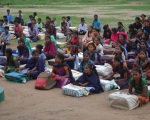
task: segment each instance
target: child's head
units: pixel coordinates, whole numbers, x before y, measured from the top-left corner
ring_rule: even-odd
[[[36,20],[34,19],[33,18],[31,22],[33,23],[31,24],[36,24]]]
[[[15,26],[18,26],[19,25],[19,21],[17,20],[14,21]]]
[[[72,35],[73,32],[72,29],[68,29],[67,32],[68,35]]]
[[[18,40],[18,45],[21,47],[25,46],[25,41],[23,39],[19,39],[21,40]]]
[[[46,18],[46,22],[48,23],[52,20],[51,19],[48,15]]]
[[[35,11],[33,14],[34,17],[38,15],[37,14]]]
[[[142,72],[140,68],[137,67],[132,70],[132,75],[134,80],[140,80],[142,76]]]
[[[116,48],[115,46],[115,52],[117,55],[121,55],[124,50],[121,46],[117,46]]]
[[[50,42],[51,42],[51,40],[50,36],[45,36],[45,42],[46,44]]]
[[[96,68],[94,64],[88,63],[87,63],[85,67],[84,73],[85,72],[87,74],[92,74],[95,70],[96,72]]]
[[[5,51],[6,58],[7,57],[13,56],[12,55],[12,49],[11,48],[7,48]]]
[[[93,26],[89,26],[88,29],[89,32],[92,32],[93,30]]]
[[[138,28],[138,35],[142,36],[143,32],[144,31],[140,28],[139,30]]]
[[[141,49],[139,53],[139,59],[144,60],[145,60],[145,59],[147,56],[146,50],[145,49]]]
[[[121,28],[119,27],[124,27],[122,22],[118,22],[118,27]]]
[[[150,24],[149,20],[145,20],[145,22],[144,22],[146,27],[149,26],[150,26]]]
[[[22,14],[22,11],[20,10],[17,12],[20,14]]]
[[[114,60],[113,65],[116,67],[123,66],[123,60],[121,56],[118,55],[114,57]]]
[[[90,43],[89,42],[88,47],[89,52],[94,52],[92,51],[96,50],[96,45],[95,47],[94,43]]]
[[[66,19],[66,21],[70,21],[70,16],[67,16]]]
[[[33,18],[33,16],[31,15],[29,15],[29,19],[32,20]]]
[[[142,39],[146,41],[149,40],[149,33],[145,32],[143,32],[142,37]]]
[[[63,15],[62,20],[64,23],[66,20],[66,19]]]
[[[99,34],[99,29],[95,28],[94,27],[92,33],[96,36],[100,35]]]
[[[144,49],[148,48],[148,46],[146,41],[142,40],[141,42],[140,40],[140,49]]]
[[[54,26],[54,21],[50,21],[50,26]]]
[[[120,41],[124,41],[126,38],[127,37],[123,34],[119,34],[119,36],[118,36]]]
[[[134,26],[135,25],[131,24],[129,26],[128,25],[129,31],[133,31],[134,30]]]
[[[140,23],[140,17],[136,17],[135,19],[135,23]]]
[[[39,57],[39,52],[36,50],[35,49],[32,53],[32,57],[35,59],[38,59]]]
[[[10,14],[10,10],[8,8],[7,10],[7,14]]]
[[[94,39],[94,43],[97,45],[101,44],[100,43],[100,37],[97,37]]]
[[[97,20],[98,19],[98,15],[96,13],[94,16],[94,20]]]
[[[56,18],[54,16],[53,21],[56,21]]]
[[[115,47],[118,47],[122,45],[121,41],[119,40],[117,40],[115,45],[117,46]]]
[[[33,24],[31,22],[30,24],[29,22],[28,27],[32,29],[33,28]]]
[[[42,52],[43,46],[44,45],[38,44],[36,45],[36,49],[40,54]]]
[[[23,40],[26,38],[25,34],[21,34],[20,39],[24,39]]]
[[[55,58],[55,62],[58,64],[60,64],[64,62],[64,55],[59,53],[58,53]]]
[[[6,17],[4,20],[5,25],[6,24],[8,23],[8,19]]]
[[[67,24],[66,21],[63,25],[63,27],[67,27]]]
[[[76,38],[78,37],[78,32],[79,31],[75,30],[73,32],[73,37]]]
[[[86,50],[83,54],[83,60],[86,62],[88,62],[90,58],[90,53],[87,51]]]
[[[147,18],[146,17],[145,13],[144,15],[143,13],[140,17],[143,19]]]
[[[38,23],[41,23],[41,18],[38,18]]]
[[[74,45],[72,45],[71,48],[71,53],[78,54],[78,46]]]
[[[45,33],[45,36],[49,36],[50,38],[50,35],[47,30]]]
[[[5,32],[8,33],[9,31],[9,26],[5,26]]]
[[[72,45],[71,41],[68,41],[67,44],[67,48],[69,48],[70,49]]]
[[[107,24],[103,26],[103,30],[108,30],[109,29],[109,25]]]
[[[85,20],[81,19],[81,24],[83,25],[85,22]]]
[[[115,34],[117,33],[117,28],[112,28],[111,31],[114,35]]]

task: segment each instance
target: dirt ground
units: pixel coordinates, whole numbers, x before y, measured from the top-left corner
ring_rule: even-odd
[[[46,91],[38,90],[34,89],[34,85],[35,81],[30,81],[25,84],[21,84],[13,83],[7,81],[3,78],[0,78],[0,86],[3,86],[5,90],[5,101],[0,103],[0,120],[70,120],[68,119],[75,120],[117,120],[115,119],[122,120],[149,120],[150,118],[149,109],[150,111],[150,104],[141,107],[134,110],[128,111],[130,110],[123,110],[112,108],[109,106],[108,95],[116,90],[112,91],[106,92],[99,94],[91,95],[87,97],[76,98],[74,97],[67,96],[62,94],[61,89],[54,89]],[[130,12],[130,10],[126,11],[118,11],[115,13],[120,13],[124,12],[128,17],[124,17],[123,19],[128,19],[134,15],[138,15],[143,13],[143,12],[135,11]],[[90,7],[82,9],[82,11],[86,16],[92,17],[96,10],[96,9],[91,7]],[[58,11],[52,10],[48,11],[47,9],[43,9],[39,12],[58,13],[68,13],[68,9],[67,11],[63,10]],[[105,13],[106,13],[107,6],[103,6],[103,8],[99,8],[101,16],[102,16],[106,17]],[[25,9],[23,11],[29,12],[34,10],[32,9]],[[73,12],[77,13],[81,11],[69,10],[69,12]],[[14,12],[16,12],[19,10],[17,9],[10,9]],[[35,13],[39,11],[38,9],[34,9]],[[5,12],[6,9],[0,9],[0,10]],[[149,11],[145,11],[144,14],[149,13]],[[11,47],[14,48],[16,44]],[[108,12],[111,13],[111,11]],[[116,18],[118,17],[117,15]]]

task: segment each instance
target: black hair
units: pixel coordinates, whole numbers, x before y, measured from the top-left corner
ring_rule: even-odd
[[[54,21],[50,20],[52,21],[49,22],[54,24]]]
[[[73,33],[73,30],[71,29],[68,30],[72,32],[70,33]]]
[[[124,34],[119,34],[118,37],[119,40],[119,35],[122,35],[125,41],[126,37]]]
[[[117,28],[112,28],[112,30],[116,35],[117,32]]]
[[[37,44],[36,47],[40,50],[39,53],[42,53],[43,45],[39,44]]]
[[[3,18],[7,19],[7,16],[5,15],[4,14]]]
[[[103,26],[104,31],[105,30],[110,26],[107,24]]]
[[[89,43],[87,47],[88,48],[91,44],[94,48],[95,51],[96,49],[96,45],[95,47],[94,43]]]
[[[73,34],[79,35],[78,31],[76,29],[75,31],[74,29]]]
[[[70,16],[65,17],[68,18],[70,21]]]
[[[131,24],[127,27],[130,29],[134,29],[134,25],[132,24]]]
[[[36,19],[33,19],[31,20],[36,22]]]
[[[96,38],[100,43],[103,47],[103,42],[102,44],[100,37],[96,37]],[[94,43],[94,38],[93,41]]]
[[[51,40],[51,37],[47,35],[46,37],[45,35],[45,39],[48,38]]]
[[[145,36],[146,37],[142,40],[148,41],[149,39],[149,33],[148,32],[143,32],[143,33]]]
[[[114,57],[114,60],[120,62],[120,65],[122,71],[123,69],[123,62],[124,62],[121,56],[118,55]]]
[[[135,19],[139,21],[140,21],[140,17],[136,17]]]
[[[95,13],[94,17],[98,17],[97,13],[96,15]]]
[[[90,53],[87,51],[86,50],[83,54],[83,57],[85,53],[86,54],[90,56]]]
[[[6,18],[5,17],[4,22],[7,21],[8,23],[8,19]]]
[[[65,19],[64,15],[62,18],[63,19]]]
[[[5,26],[5,31],[6,29],[9,30],[9,26]]]
[[[22,13],[22,11],[21,10],[17,11]]]
[[[120,24],[124,27],[123,23],[122,22],[118,22],[118,24]]]
[[[148,45],[146,41],[145,40],[141,40],[139,45],[139,49],[141,49],[140,45],[142,44],[140,43],[144,43],[148,49]]]
[[[11,57],[12,53],[13,53],[11,48],[7,48],[5,51],[5,53],[9,54]]]
[[[39,18],[37,19],[41,21],[41,18]]]
[[[33,13],[36,17],[37,13],[36,12]]]
[[[122,46],[118,46],[118,49],[119,47],[121,51],[122,51],[120,55],[121,57],[122,53],[122,52],[124,52],[124,50]]]
[[[60,53],[57,53],[56,55],[62,62],[63,64],[64,62],[64,55]]]
[[[78,46],[74,45],[72,45],[73,53],[74,53],[78,55],[77,52],[78,54]]]
[[[139,52],[144,52],[147,58],[147,53],[145,49],[142,49],[138,52],[141,53]],[[142,58],[138,57],[139,61],[139,64],[141,64],[141,59]]]
[[[19,23],[19,18],[15,18],[14,23],[16,22]]]
[[[96,66],[94,64],[88,63],[85,65],[88,66],[97,76],[99,79],[98,71],[97,73]]]
[[[133,68],[132,72],[135,71],[142,75],[142,71],[140,67],[136,67],[134,68]]]
[[[8,8],[7,11],[10,11]]]
[[[52,19],[48,16],[45,18],[50,20]]]
[[[93,28],[93,30],[97,31],[99,34],[99,29],[97,28]]]
[[[29,18],[33,18],[33,16],[31,15],[29,15]]]
[[[33,55],[37,53],[39,54],[37,50],[33,50],[32,52],[32,56]]]
[[[93,31],[93,26],[92,25],[88,26],[92,28]],[[90,33],[88,31],[88,37],[90,37]]]
[[[32,25],[32,23],[29,23],[28,26],[30,29]]]
[[[25,41],[24,40],[20,38],[18,41],[19,42],[21,42],[25,44]]]

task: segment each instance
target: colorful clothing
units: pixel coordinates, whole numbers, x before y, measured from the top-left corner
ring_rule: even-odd
[[[86,47],[88,43],[92,41],[93,41],[92,36],[92,31],[90,34],[89,31],[86,31],[88,32],[84,35],[83,40],[83,42],[84,40]]]
[[[100,20],[93,20],[92,23],[93,27],[99,29],[101,32],[101,24]]]
[[[105,39],[110,39],[111,37],[111,30],[110,29],[108,30],[104,30],[103,37]]]
[[[30,42],[30,40],[26,38],[24,41],[25,41],[25,45],[26,45],[30,52],[30,54],[32,54],[32,50]]]
[[[56,28],[53,26],[49,26],[49,29],[48,27],[47,32],[51,35],[55,37],[56,40]]]
[[[50,36],[51,42],[55,42],[54,43],[56,46],[57,42],[53,35]]]
[[[96,46],[96,51],[99,52],[100,55],[102,56],[104,54],[103,50],[103,46],[100,44]]]
[[[14,26],[14,31],[15,33],[20,32],[18,33],[23,34],[23,29],[21,25],[17,25],[19,26]]]
[[[65,63],[61,64],[54,64],[52,68],[52,72],[55,74],[54,78],[55,76],[54,80],[56,78],[58,81],[56,87],[60,88],[67,84],[69,84],[71,81],[71,83],[75,81],[74,80],[70,67],[66,64]],[[69,74],[69,78],[64,78],[64,77],[58,80],[56,77],[63,76],[67,75],[66,74],[66,70],[68,70]]]
[[[67,35],[66,38],[66,42],[71,41],[71,40],[73,36],[71,35]]]
[[[9,23],[12,22],[13,22],[13,16],[14,15],[10,14],[5,15],[7,16],[7,19]]]
[[[81,61],[79,69],[80,72],[83,72],[87,63],[93,64],[94,66],[94,62],[90,59],[89,60],[86,64],[83,59],[83,61]]]
[[[110,38],[112,42],[116,42],[118,39],[118,34],[113,34],[112,32],[111,37],[112,38]]]
[[[7,69],[6,68],[5,73],[9,73],[15,71],[15,67],[18,68],[19,66],[19,64],[16,57],[14,56],[10,56],[12,57],[8,59],[7,57],[7,65],[6,63]],[[18,66],[15,66],[14,60],[15,61],[16,61]]]
[[[90,89],[90,92],[95,93],[99,93],[104,92],[104,91],[100,83],[99,77],[98,74],[97,74],[93,72],[94,73],[90,74],[83,73],[83,75],[79,77],[77,81],[72,84],[80,86],[79,82],[80,83],[83,84],[88,82],[89,84],[85,87],[92,87],[92,89]]]

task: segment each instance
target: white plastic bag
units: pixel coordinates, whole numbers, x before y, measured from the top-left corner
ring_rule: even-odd
[[[101,86],[103,87],[104,91],[107,91],[115,89],[120,89],[119,85],[117,85],[117,83],[113,80],[115,79],[111,80],[112,81],[100,79]]]
[[[112,66],[110,64],[106,63],[103,65],[95,65],[96,67],[96,69],[99,75],[102,76],[107,76],[111,74],[112,72]]]
[[[110,93],[109,98],[108,96],[110,106],[113,107],[121,109],[130,110],[137,108],[139,106],[138,97],[135,95],[131,95],[128,93],[120,92],[116,92],[111,94]]]

